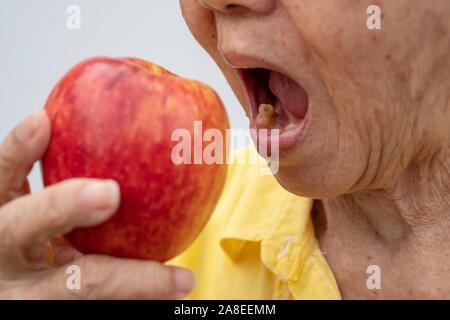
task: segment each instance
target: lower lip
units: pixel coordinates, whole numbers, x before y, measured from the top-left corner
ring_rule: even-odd
[[[304,118],[300,122],[296,128],[291,130],[285,131],[279,131],[278,140],[278,147],[280,151],[286,151],[292,148],[300,143],[305,132],[308,117],[309,113],[309,106],[308,111]],[[253,139],[258,149],[264,148],[265,145],[268,152],[270,152],[274,143],[273,139],[276,139],[276,136],[271,136],[271,130],[268,128],[266,134],[261,133],[259,129],[267,129],[262,127],[257,126],[256,121],[256,108],[251,107],[251,115],[250,128],[256,131],[256,137],[252,136]]]

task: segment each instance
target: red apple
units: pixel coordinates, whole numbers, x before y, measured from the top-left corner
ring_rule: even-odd
[[[115,179],[119,184],[121,191],[121,204],[114,216],[104,223],[96,227],[76,229],[64,236],[74,247],[84,253],[106,254],[115,256],[165,261],[174,257],[183,251],[193,242],[207,222],[216,205],[225,181],[226,165],[218,163],[177,164],[172,161],[173,148],[180,142],[172,140],[172,133],[177,129],[183,129],[194,137],[194,121],[201,121],[202,130],[215,129],[225,137],[228,120],[223,104],[213,89],[200,82],[179,77],[152,63],[134,58],[120,58],[96,57],[84,61],[74,67],[60,80],[51,93],[45,107],[53,128],[49,146],[42,160],[43,177],[45,186],[70,178],[83,177]],[[225,153],[226,144],[219,144],[220,152]],[[194,149],[194,138],[187,143]]]

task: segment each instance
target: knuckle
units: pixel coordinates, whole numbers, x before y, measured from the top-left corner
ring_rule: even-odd
[[[11,163],[14,163],[14,159],[12,150],[9,150],[8,144],[8,140],[7,139],[14,140],[14,138],[12,138],[12,139],[8,137],[0,144],[0,168],[9,168]]]
[[[43,207],[48,223],[54,226],[60,225],[64,223],[65,214],[62,210],[60,203],[61,199],[57,194],[56,189],[48,189],[47,192],[48,193],[46,199],[44,200]]]
[[[17,171],[17,164],[15,160],[11,154],[9,154],[2,149],[4,148],[0,148],[0,173],[2,176],[2,180],[6,180],[5,183],[7,185],[12,185],[13,180],[14,182],[15,171]]]
[[[170,298],[175,294],[175,290],[174,269],[169,267],[169,268],[159,265],[155,264],[154,268],[150,268],[149,283],[147,285],[150,291],[149,294],[157,298]]]
[[[70,289],[66,287],[67,292],[68,292],[66,297],[65,298],[65,299],[74,300],[85,300],[89,299],[89,296],[86,296],[85,291],[82,289]],[[67,273],[66,276],[68,276]]]
[[[13,162],[12,157],[5,152],[3,146],[1,146],[0,149],[0,170],[4,172],[6,172],[10,170],[11,164]]]
[[[15,234],[13,230],[15,230],[14,225],[14,221],[10,221],[16,215],[10,214],[6,211],[4,206],[0,210],[0,252],[2,256],[9,255],[10,251],[15,247],[16,247],[18,242],[16,238]]]
[[[23,158],[17,156],[18,150],[23,149],[19,147],[23,144],[18,140],[14,131],[10,133],[0,145],[0,169],[7,170],[11,169],[11,167],[16,167],[16,163]]]
[[[90,256],[83,256],[73,261],[70,265],[76,265],[80,268],[81,276],[81,290],[71,290],[73,295],[79,298],[85,299],[89,299],[102,298],[101,294],[102,290],[105,286],[106,279],[110,278],[105,274],[106,271],[100,266],[102,265],[99,260],[99,257],[92,255]]]

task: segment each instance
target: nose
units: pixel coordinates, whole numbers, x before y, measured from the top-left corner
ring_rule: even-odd
[[[244,10],[248,10],[256,13],[263,14],[269,13],[273,9],[275,0],[199,0],[201,4],[205,7],[215,11],[219,11],[225,13],[230,13]]]

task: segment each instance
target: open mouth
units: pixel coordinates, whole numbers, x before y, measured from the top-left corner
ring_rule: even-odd
[[[251,129],[256,129],[257,133],[258,141],[255,141],[259,147],[264,141],[269,149],[276,135],[272,135],[272,130],[278,129],[278,141],[280,149],[286,149],[291,147],[296,144],[303,133],[305,127],[308,108],[308,97],[306,91],[292,79],[280,73],[266,69],[260,68],[252,69],[240,69],[239,71],[244,83],[250,103],[250,125]],[[267,129],[267,135],[260,135],[260,129]]]

